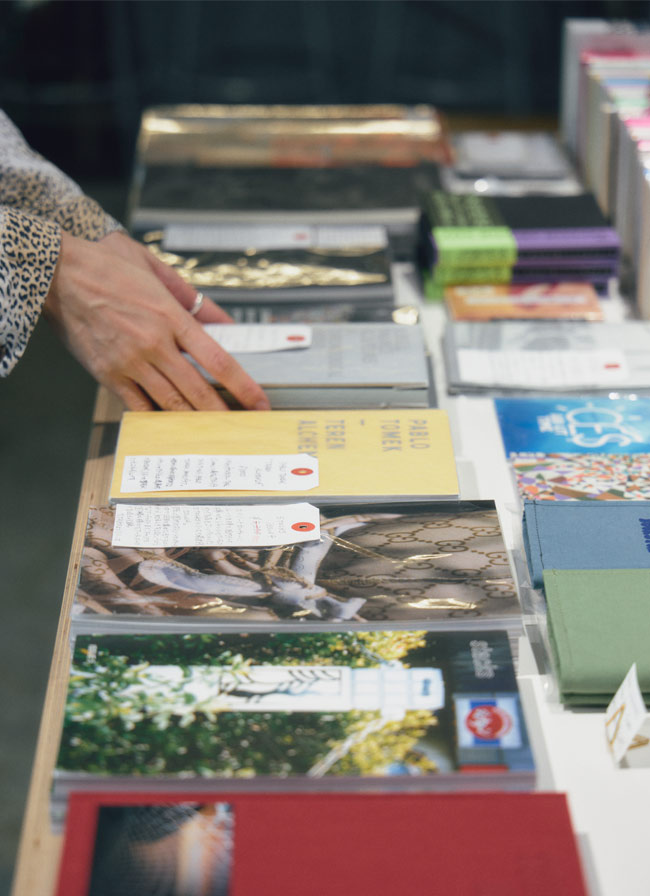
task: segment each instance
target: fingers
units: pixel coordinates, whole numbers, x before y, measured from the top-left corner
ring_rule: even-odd
[[[139,246],[146,254],[148,263],[152,271],[158,279],[179,303],[188,311],[194,303],[196,296],[196,289],[182,278],[175,269],[155,257],[152,252],[147,249],[143,246]]]
[[[179,346],[198,362],[205,371],[233,395],[245,409],[270,410],[270,404],[262,388],[249,376],[235,359],[226,352],[194,322],[190,318],[189,325],[183,327],[180,333]]]
[[[128,377],[113,378],[107,377],[104,384],[116,392],[130,410],[152,410],[156,408],[173,411],[194,410],[228,410],[226,403],[221,399],[216,391],[178,351],[170,351],[166,358],[156,357],[154,363],[143,361],[134,368],[130,368]]]
[[[209,384],[201,374],[176,349],[163,361],[158,360],[159,370],[151,366],[145,370],[140,380],[141,385],[162,410],[228,410],[227,405],[219,396],[215,388]]]
[[[142,256],[147,250],[121,233],[104,238],[102,247],[64,234],[59,259],[44,308],[73,353],[100,382],[116,393],[131,410],[150,410],[158,407],[168,410],[222,410],[227,406],[215,389],[182,353],[184,351],[245,408],[266,410],[270,405],[263,391],[235,360],[204,332],[203,326],[184,309],[195,301],[196,291],[183,283],[182,301],[168,289]],[[204,322],[224,320],[225,312],[206,299],[199,313]]]
[[[104,382],[100,377],[99,381],[118,396],[129,410],[136,411],[146,411],[155,410],[155,405],[135,383],[127,379],[116,381],[105,380]]]
[[[202,323],[233,323],[232,317],[211,299],[205,296],[200,311],[195,315],[195,319]]]

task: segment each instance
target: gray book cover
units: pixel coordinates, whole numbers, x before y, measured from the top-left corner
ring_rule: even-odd
[[[390,322],[312,324],[312,344],[305,348],[278,351],[234,354],[238,362],[267,391],[273,407],[295,408],[332,407],[426,407],[435,405],[430,367],[422,330],[419,325],[403,325]]]
[[[510,392],[608,392],[614,390],[650,390],[650,323],[639,321],[604,322],[561,321],[542,321],[448,322],[443,338],[443,348],[449,391]]]

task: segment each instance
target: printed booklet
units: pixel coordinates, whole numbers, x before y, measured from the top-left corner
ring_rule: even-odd
[[[244,499],[260,502],[285,500],[295,497],[317,503],[412,501],[420,503],[457,498],[459,489],[449,423],[445,410],[425,408],[417,409],[356,410],[252,411],[217,414],[210,412],[126,412],[122,415],[109,502],[163,501],[217,503],[235,503]],[[261,488],[226,488],[225,476],[216,479],[212,476],[213,458],[246,456],[248,464],[256,463],[256,458],[278,457],[283,488],[263,483]],[[203,465],[205,487],[185,472],[197,458],[209,458]],[[228,482],[232,483],[241,466],[229,467]],[[295,467],[282,462],[282,458],[301,456]]]
[[[569,896],[586,896],[583,871],[564,793],[369,794],[339,794],[242,793],[202,788],[199,792],[128,793],[76,793],[71,795],[57,896],[147,896],[153,892],[174,896],[256,896],[272,892],[292,896],[368,893],[391,896],[400,891],[413,894],[430,893],[433,879],[436,891],[462,896],[485,893],[485,881],[497,881],[499,896],[537,896],[550,891]],[[432,844],[436,853],[434,871],[431,866]],[[540,865],[549,868],[540,876]]]
[[[532,453],[621,454],[625,455],[650,453],[650,398],[637,396],[611,398],[606,396],[571,397],[565,396],[554,396],[546,398],[501,397],[493,399],[506,454],[527,452]]]
[[[137,791],[159,790],[172,783],[189,788],[211,784],[245,790],[292,789],[532,789],[535,783],[534,762],[524,720],[507,631],[403,631],[83,635],[75,639],[53,794],[53,816],[60,819],[69,790],[96,789],[98,785]]]
[[[320,510],[320,540],[266,547],[225,547],[153,548],[112,546],[116,507],[90,508],[73,611],[75,631],[169,631],[183,627],[245,629],[325,627],[372,628],[519,626],[522,616],[494,501],[410,505],[390,504],[368,507],[356,505],[326,506]]]

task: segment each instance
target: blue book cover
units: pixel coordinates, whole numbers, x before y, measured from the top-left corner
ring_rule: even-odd
[[[535,587],[543,587],[543,570],[558,569],[633,569],[650,568],[650,501],[583,501],[561,502],[541,500],[524,502],[523,525],[524,544],[532,582]]]
[[[598,453],[619,454],[646,453],[650,451],[650,397],[627,397],[615,398],[591,396],[582,398],[551,397],[547,398],[495,398],[495,407],[506,454],[525,452],[548,453]]]

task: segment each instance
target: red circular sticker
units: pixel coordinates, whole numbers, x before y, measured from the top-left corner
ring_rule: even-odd
[[[300,476],[305,475],[310,475],[314,473],[313,469],[304,467],[295,468],[290,471],[294,475]]]
[[[291,529],[301,532],[313,531],[315,528],[315,524],[308,522],[305,521],[292,524]]]
[[[488,704],[475,706],[468,714],[465,723],[469,729],[477,738],[485,740],[495,740],[501,738],[510,731],[513,725],[511,716],[503,708]]]
[[[303,341],[305,340],[305,336],[301,334],[291,334],[286,337],[286,340],[292,342],[298,342]]]

